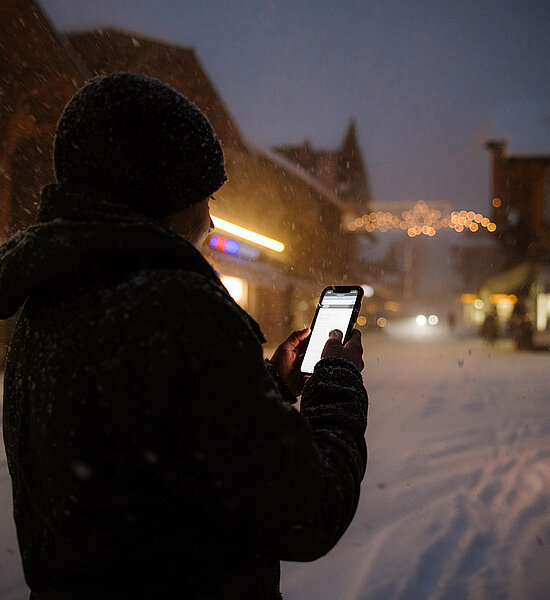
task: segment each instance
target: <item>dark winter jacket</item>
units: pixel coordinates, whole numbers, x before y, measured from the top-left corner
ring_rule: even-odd
[[[15,517],[26,579],[36,599],[61,600],[162,598],[256,600],[278,598],[279,560],[310,561],[325,554],[339,539],[354,516],[366,463],[365,431],[367,398],[359,371],[342,359],[323,359],[303,391],[300,413],[283,399],[289,392],[273,378],[263,361],[260,328],[231,298],[210,266],[191,245],[156,222],[130,212],[89,188],[50,185],[44,192],[40,223],[13,237],[0,248],[0,317],[7,318],[24,304],[11,345],[6,368],[3,425],[9,467],[13,483]]]

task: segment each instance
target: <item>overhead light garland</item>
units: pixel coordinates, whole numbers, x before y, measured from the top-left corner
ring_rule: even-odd
[[[485,227],[491,233],[497,230],[496,224],[480,213],[464,210],[451,212],[445,215],[439,210],[431,208],[424,201],[419,200],[412,209],[402,211],[401,215],[396,215],[389,211],[378,211],[369,213],[350,221],[347,225],[349,231],[355,231],[363,229],[369,232],[379,231],[386,232],[392,229],[400,229],[407,232],[410,237],[421,235],[434,236],[438,230],[449,228],[458,232],[467,231],[475,232]]]

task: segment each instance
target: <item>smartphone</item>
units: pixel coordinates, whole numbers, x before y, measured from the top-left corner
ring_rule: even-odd
[[[350,337],[360,309],[363,296],[363,290],[361,286],[329,286],[322,291],[312,323],[307,346],[301,367],[302,374],[312,374],[315,366],[319,360],[330,333],[334,329],[339,329],[344,335],[343,343],[347,342]]]

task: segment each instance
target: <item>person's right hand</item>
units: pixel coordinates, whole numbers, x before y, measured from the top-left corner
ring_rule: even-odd
[[[346,344],[342,344],[343,334],[340,330],[334,329],[329,334],[329,338],[324,347],[321,357],[334,357],[343,358],[353,363],[360,372],[364,369],[364,363],[362,358],[363,350],[361,340],[361,331],[354,329],[350,338]]]

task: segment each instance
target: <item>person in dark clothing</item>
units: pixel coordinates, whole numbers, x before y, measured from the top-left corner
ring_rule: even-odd
[[[3,426],[8,463],[13,485],[14,513],[25,575],[33,600],[108,600],[164,598],[255,600],[279,598],[279,560],[311,561],[327,553],[344,533],[355,513],[367,457],[364,437],[368,400],[360,371],[364,367],[359,333],[343,346],[340,333],[334,331],[312,376],[306,381],[297,373],[297,350],[309,331],[293,332],[267,363],[262,356],[263,335],[257,323],[235,303],[198,249],[211,225],[207,199],[226,179],[222,149],[206,117],[182,95],[154,78],[119,72],[90,80],[67,105],[58,125],[54,153],[57,182],[43,189],[38,223],[8,240],[0,249],[0,318],[7,318],[22,309],[10,347],[5,374]],[[300,412],[291,405],[301,393]]]
[[[486,314],[484,321],[481,327],[481,334],[483,338],[489,345],[493,346],[500,337],[501,335],[501,330],[497,312],[494,307],[490,312]]]
[[[534,346],[533,341],[533,324],[527,310],[526,304],[524,299],[520,298],[515,305],[509,320],[509,332],[518,350],[532,350]]]

